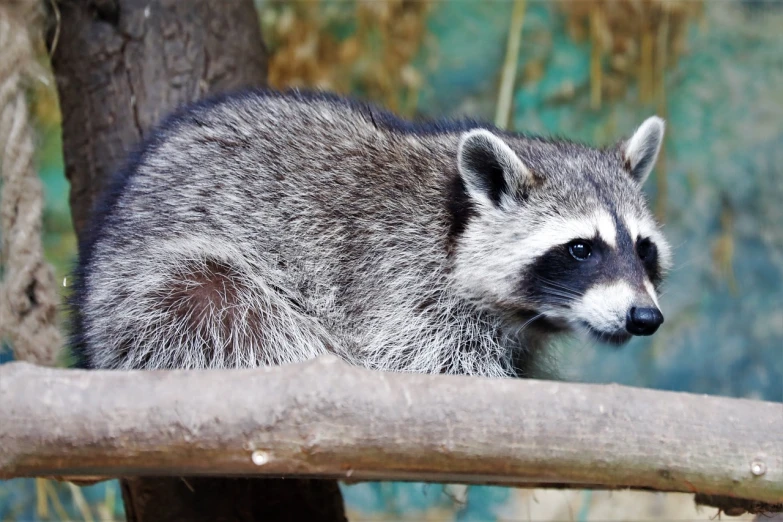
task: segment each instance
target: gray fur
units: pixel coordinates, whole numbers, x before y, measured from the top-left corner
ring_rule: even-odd
[[[639,188],[628,172],[621,146],[601,150],[570,143],[513,135],[485,127],[513,153],[512,165],[524,179],[509,186],[501,204],[460,192],[460,141],[477,125],[458,123],[419,128],[371,108],[326,96],[248,92],[183,110],[159,129],[128,168],[105,212],[97,216],[94,238],[82,247],[77,291],[77,338],[89,366],[105,368],[203,368],[246,367],[302,361],[330,351],[353,363],[380,370],[507,376],[551,341],[552,329],[537,327],[538,313],[572,325],[567,312],[530,301],[523,292],[526,270],[551,244],[545,244],[548,227],[604,209],[611,216],[629,216],[658,235]],[[662,238],[655,236],[660,249],[668,253]]]

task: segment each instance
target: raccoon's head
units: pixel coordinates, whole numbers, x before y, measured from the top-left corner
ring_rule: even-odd
[[[647,206],[640,187],[653,169],[663,139],[664,123],[660,118],[650,117],[638,129],[631,138],[607,149],[597,149],[567,142],[536,139],[479,129],[464,132],[459,142],[458,167],[463,197],[461,223],[454,250],[455,279],[463,295],[479,305],[501,313],[519,326],[528,322],[550,330],[583,332],[602,341],[620,345],[634,335],[652,335],[664,321],[656,293],[670,264],[670,250]]]

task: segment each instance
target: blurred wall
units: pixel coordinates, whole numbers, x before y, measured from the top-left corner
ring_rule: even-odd
[[[639,339],[620,350],[565,342],[555,350],[565,378],[783,401],[783,81],[783,3],[743,0],[701,2],[670,2],[665,14],[634,16],[620,0],[611,10],[596,2],[527,1],[511,113],[512,129],[607,144],[621,137],[652,113],[662,114],[668,122],[665,158],[645,187],[675,249],[675,266],[661,300],[667,321],[653,339]],[[317,86],[370,98],[411,116],[467,115],[493,120],[512,4],[506,1],[364,2],[277,2],[259,1],[261,23],[273,55],[270,77],[278,86]],[[695,512],[689,496],[576,492],[530,492],[497,488],[388,483],[344,487],[353,520],[507,520],[708,519],[715,511]],[[34,90],[36,112],[41,123],[40,170],[46,186],[45,245],[61,279],[66,278],[76,249],[67,206],[68,185],[62,173],[56,98],[43,84]],[[39,520],[36,503],[42,496],[52,519],[87,519],[84,510],[96,519],[122,515],[115,482],[79,489],[53,483],[17,480],[0,483],[0,520]]]

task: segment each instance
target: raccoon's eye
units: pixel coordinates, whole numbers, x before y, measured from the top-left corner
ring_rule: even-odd
[[[577,240],[569,244],[568,248],[569,252],[575,259],[579,261],[583,261],[587,260],[590,256],[592,252],[592,247],[588,242]]]
[[[636,250],[639,257],[643,262],[647,262],[654,261],[657,251],[655,245],[651,242],[649,238],[645,238],[637,241]]]

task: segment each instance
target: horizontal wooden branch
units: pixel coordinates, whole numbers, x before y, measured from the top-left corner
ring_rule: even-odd
[[[521,486],[547,484],[689,492],[769,503],[783,502],[783,404],[606,385],[382,373],[349,366],[331,356],[302,364],[251,370],[124,372],[45,369],[17,362],[0,366],[0,478],[27,476],[96,476],[229,475],[340,478],[354,480],[405,480]]]

